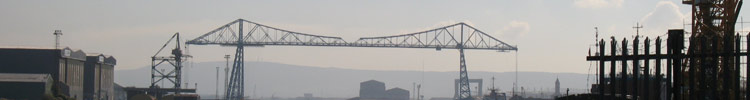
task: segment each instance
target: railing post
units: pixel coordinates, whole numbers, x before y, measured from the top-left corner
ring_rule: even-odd
[[[740,43],[741,38],[739,34],[736,34],[734,38],[733,37],[734,41],[734,51],[733,55],[734,59],[734,66],[733,80],[734,82],[733,87],[735,100],[739,100],[740,98],[740,59]]]
[[[627,79],[628,79],[627,71],[628,67],[627,61],[628,53],[627,44],[627,39],[624,38],[622,42],[622,46],[621,51],[623,52],[621,52],[624,59],[621,60],[621,65],[622,63],[621,70],[621,75],[622,83],[620,91],[621,89],[621,94],[622,94],[624,98],[624,96],[630,94],[630,89],[627,88],[628,83]]]
[[[650,59],[647,57],[645,57],[644,60],[644,80],[645,82],[643,90],[645,90],[643,94],[644,94],[644,100],[649,100],[650,98],[650,85],[652,85],[650,80],[650,78],[651,80],[649,67],[650,63]],[[643,44],[644,44],[644,55],[647,56],[650,54],[650,42],[649,38],[646,38]]]
[[[599,61],[599,85],[598,87],[600,92],[599,93],[601,97],[601,100],[605,100],[604,91],[605,93],[605,83],[604,79],[605,69],[605,60],[602,58],[604,58],[605,50],[605,43],[603,39],[601,39],[601,41],[599,43],[599,51],[598,55],[599,55],[601,59]]]
[[[747,63],[750,63],[750,56],[745,56],[746,58],[746,81],[750,81],[750,64]],[[746,82],[746,87],[745,85],[746,90],[745,95],[746,93],[745,98],[746,100],[750,100],[750,82]],[[746,37],[746,52],[750,51],[750,33],[748,33],[748,35]]]
[[[640,59],[635,57],[638,55],[638,46],[639,40],[637,36],[633,41],[633,53],[632,58],[636,58],[632,60],[633,64],[632,74],[634,75],[632,77],[633,81],[633,85],[632,92],[634,96],[634,99],[637,100],[640,95],[639,92],[638,93],[640,87],[638,83],[640,82],[639,79],[639,74],[640,68],[639,61]]]
[[[658,93],[656,93],[657,100],[662,99],[661,97],[662,81],[663,75],[662,77],[661,70],[661,64],[662,58],[657,58],[659,59],[655,59],[655,66],[656,84],[656,89]],[[657,55],[661,55],[661,38],[659,37],[658,36],[655,42],[656,54]]]
[[[670,67],[672,67],[672,73],[667,75],[675,74],[673,75],[674,79],[672,82],[675,84],[671,87],[672,89],[672,93],[674,97],[674,99],[678,100],[682,100],[681,94],[682,92],[682,88],[681,81],[682,83],[681,72],[682,63],[681,61],[683,57],[682,56],[682,50],[684,47],[684,39],[683,34],[684,36],[684,30],[678,29],[680,30],[669,30],[668,33],[669,36],[668,41],[668,49],[670,50],[671,60],[672,65]],[[667,69],[670,70],[669,68]]]
[[[733,61],[730,60],[734,57],[730,56],[732,49],[733,46],[731,40],[734,39],[730,36],[734,34],[726,34],[724,38],[722,38],[723,40],[723,44],[724,50],[719,53],[718,53],[722,58],[721,57],[722,70],[731,70],[729,71],[722,71],[723,81],[723,96],[728,100],[735,100],[733,94],[735,93],[731,93],[733,89],[733,79],[732,74],[734,67],[730,66]]]
[[[616,73],[616,61],[615,59],[611,59],[610,64],[611,64],[610,73],[610,88],[611,96],[614,97],[615,97],[616,93],[617,82]],[[616,56],[617,43],[613,36],[612,38],[611,44],[611,56]]]

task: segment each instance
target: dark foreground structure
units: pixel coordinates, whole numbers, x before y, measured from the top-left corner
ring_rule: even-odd
[[[8,73],[0,73],[0,97],[8,99],[17,99],[21,100],[23,99],[34,100],[38,100],[45,99],[45,97],[53,97],[52,88],[54,82],[49,74],[30,74]]]
[[[0,73],[16,73],[39,74],[46,74],[50,75],[54,85],[53,89],[61,92],[56,94],[61,94],[77,100],[84,100],[105,99],[110,100],[114,99],[113,83],[113,69],[116,63],[115,57],[110,56],[106,56],[99,54],[89,54],[92,56],[87,56],[87,54],[81,50],[75,50],[68,48],[57,49],[51,48],[0,48]],[[18,92],[4,92],[0,95],[22,95]]]
[[[746,38],[737,37],[735,38],[722,38],[718,37],[710,38],[693,38],[700,43],[712,45],[713,48],[704,48],[696,52],[692,52],[684,53],[684,36],[685,32],[681,30],[669,30],[668,35],[666,50],[663,50],[664,46],[660,37],[657,37],[654,43],[648,38],[642,41],[637,36],[630,45],[627,40],[622,40],[621,44],[614,39],[611,40],[609,52],[607,52],[604,40],[601,40],[596,55],[588,56],[587,60],[599,62],[599,82],[592,89],[592,94],[619,95],[632,96],[633,99],[680,99],[698,98],[702,99],[725,100],[745,99],[749,96],[746,91],[750,90],[748,87],[741,89],[740,67],[748,67],[748,65],[741,66],[740,59],[750,60],[749,53],[745,50],[750,50],[750,35]],[[726,49],[722,51],[716,51],[717,43],[725,43],[725,45],[731,45],[737,48]],[[705,62],[697,62],[697,59],[701,59]],[[696,63],[704,63],[697,66]],[[745,47],[743,51],[740,47]],[[749,69],[744,72],[750,72]],[[640,49],[641,45],[644,49]]]
[[[682,3],[692,7],[691,32],[689,33],[682,30],[669,30],[666,46],[663,45],[661,36],[652,41],[649,37],[643,40],[637,34],[630,44],[626,38],[622,40],[621,44],[612,36],[609,50],[605,50],[607,43],[602,39],[597,44],[597,53],[588,56],[586,60],[598,62],[599,70],[599,81],[592,93],[602,95],[622,96],[634,99],[693,100],[731,100],[750,99],[750,83],[745,82],[744,90],[741,86],[741,68],[743,64],[746,70],[745,81],[750,80],[750,69],[747,63],[750,62],[750,57],[747,52],[750,48],[750,35],[744,38],[735,32],[736,23],[743,0],[682,0]],[[601,95],[599,99],[609,99]],[[663,66],[667,71],[662,71]],[[604,69],[609,70],[607,74]],[[640,28],[639,25],[633,28]],[[666,47],[666,50],[661,49]]]

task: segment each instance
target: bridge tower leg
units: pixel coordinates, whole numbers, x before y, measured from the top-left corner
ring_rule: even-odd
[[[464,47],[463,30],[463,26],[465,25],[461,25],[461,41],[458,45],[457,44],[460,55],[460,68],[459,89],[459,96],[458,100],[473,100],[470,93],[471,93],[468,79],[469,80],[466,67],[466,63],[464,53]]]
[[[226,90],[226,94],[225,99],[228,100],[244,100],[244,47],[243,40],[244,42],[243,35],[243,24],[244,20],[240,19],[238,25],[239,25],[239,29],[236,53],[235,54],[234,61],[232,69],[231,76],[228,88]]]

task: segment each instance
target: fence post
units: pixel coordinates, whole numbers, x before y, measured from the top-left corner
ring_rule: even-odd
[[[724,80],[723,81],[723,86],[724,90],[723,94],[727,99],[728,100],[735,100],[732,92],[734,86],[733,85],[732,73],[734,68],[730,66],[733,61],[730,60],[734,57],[730,56],[732,49],[733,46],[731,40],[733,40],[734,39],[730,36],[734,34],[726,34],[724,38],[722,38],[724,43],[723,46],[724,51],[721,52],[722,56],[722,64],[722,70],[729,70],[727,71],[723,71],[722,75]]]
[[[631,58],[636,58],[632,60],[633,64],[632,72],[633,76],[632,77],[633,81],[633,85],[632,92],[635,98],[633,99],[637,100],[640,95],[639,92],[638,93],[640,87],[638,83],[640,82],[639,79],[639,72],[640,70],[639,59],[637,59],[636,57],[638,54],[638,45],[639,41],[638,37],[635,37],[634,41],[633,39],[633,54]]]
[[[750,63],[750,56],[746,56],[746,81],[750,81],[750,64],[747,63]],[[745,85],[746,90],[745,95],[746,93],[745,98],[746,100],[750,99],[750,82],[746,82],[746,87]],[[750,33],[748,33],[746,40],[746,52],[749,51],[750,51]]]
[[[733,82],[734,80],[733,88],[734,92],[733,92],[735,99],[735,100],[739,100],[740,98],[740,69],[740,49],[741,47],[740,42],[741,38],[739,34],[736,34],[734,38],[734,51],[733,55],[734,59],[734,63]]]
[[[624,38],[622,42],[622,46],[621,51],[623,52],[621,52],[624,59],[621,60],[621,65],[622,63],[621,70],[621,76],[622,82],[621,89],[621,93],[623,96],[624,97],[632,92],[633,91],[627,91],[631,89],[627,88],[628,83],[627,79],[630,77],[627,74],[628,69],[627,58],[629,57],[628,54],[627,44],[627,39]]]
[[[611,59],[610,64],[611,64],[610,73],[610,82],[611,82],[610,86],[611,90],[610,89],[611,95],[611,96],[615,97],[616,93],[617,82],[615,81],[617,80],[616,75],[616,61],[615,59]],[[616,54],[617,45],[616,41],[613,36],[612,39],[611,44],[611,56],[615,56]]]
[[[720,56],[716,55],[720,52],[718,46],[720,43],[719,37],[713,37],[715,38],[711,38],[711,40],[713,43],[711,54],[716,56],[711,57],[714,58],[711,60],[712,64],[710,66],[712,73],[710,76],[711,77],[716,77],[720,76],[719,73],[718,69],[719,67],[719,60]],[[709,79],[712,81],[708,83],[714,88],[708,89],[713,91],[712,92],[711,96],[709,96],[709,99],[716,100],[723,99],[719,97],[727,98],[725,97],[728,97],[720,93],[723,91],[718,91],[719,85],[719,78],[718,78]]]
[[[672,89],[672,93],[674,97],[674,99],[678,100],[682,100],[681,94],[682,92],[682,88],[681,81],[682,83],[681,72],[682,63],[681,61],[683,57],[682,56],[682,51],[681,51],[684,47],[684,39],[683,34],[684,36],[684,30],[678,29],[675,30],[669,30],[668,33],[669,36],[668,41],[668,49],[670,50],[672,57],[671,61],[672,63],[671,67],[673,68],[672,73],[674,78],[675,79],[671,82],[675,84],[671,87]]]
[[[599,55],[601,59],[599,61],[599,85],[598,87],[600,92],[601,100],[605,100],[604,91],[605,93],[605,83],[604,79],[605,69],[605,63],[604,65],[605,60],[602,58],[604,58],[605,50],[605,43],[603,39],[601,39],[601,41],[599,43],[599,51],[598,55]]]
[[[645,87],[643,89],[645,93],[642,94],[645,96],[643,96],[645,100],[649,100],[650,98],[650,87],[651,83],[650,81],[651,77],[650,76],[650,72],[649,67],[650,61],[649,57],[643,57],[645,58],[644,61],[644,85]],[[650,52],[649,53],[650,46],[650,42],[649,38],[646,38],[643,44],[644,44],[644,56],[649,56]]]
[[[657,100],[661,99],[662,80],[663,76],[661,74],[661,64],[662,59],[660,58],[656,59],[655,60],[655,66],[656,70],[655,72],[656,78],[656,88],[658,93],[656,93],[657,95]],[[657,55],[661,55],[661,38],[659,37],[658,36],[655,42],[656,54]]]

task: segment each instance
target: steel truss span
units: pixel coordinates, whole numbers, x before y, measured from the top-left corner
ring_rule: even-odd
[[[201,45],[212,45],[237,46],[234,63],[229,84],[224,97],[232,100],[243,99],[244,95],[244,61],[244,46],[264,46],[268,45],[281,46],[322,46],[345,47],[375,47],[398,48],[433,48],[437,50],[448,49],[456,49],[459,51],[460,73],[459,81],[460,93],[460,100],[466,100],[473,99],[468,82],[468,75],[466,69],[466,63],[463,50],[486,50],[509,51],[516,51],[518,47],[510,45],[475,28],[464,23],[459,23],[425,31],[401,35],[377,37],[368,37],[360,38],[353,42],[348,42],[339,37],[316,35],[297,32],[282,29],[268,26],[243,19],[238,19],[187,42],[186,44]]]

